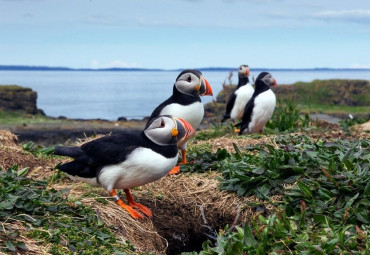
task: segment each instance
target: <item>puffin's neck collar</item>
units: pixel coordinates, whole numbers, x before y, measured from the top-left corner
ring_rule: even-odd
[[[176,102],[193,102],[198,101],[200,102],[201,100],[199,95],[195,96],[194,95],[186,94],[178,90],[174,84],[173,89],[173,95],[172,95]]]
[[[239,77],[238,86],[237,85],[238,88],[242,86],[247,84],[248,82],[249,84],[249,78],[247,77]]]

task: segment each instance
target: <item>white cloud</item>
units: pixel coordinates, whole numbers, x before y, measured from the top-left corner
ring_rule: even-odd
[[[368,64],[362,64],[354,63],[356,64],[352,64],[350,67],[350,68],[363,69],[370,69],[370,63]]]
[[[314,14],[313,17],[330,21],[331,20],[338,20],[356,22],[361,23],[370,24],[370,9],[368,10],[363,10],[357,9],[359,10],[339,10],[335,11],[331,10],[319,12]]]
[[[107,17],[100,15],[93,15],[86,17],[81,20],[84,22],[94,24],[108,25],[112,23],[111,22]]]

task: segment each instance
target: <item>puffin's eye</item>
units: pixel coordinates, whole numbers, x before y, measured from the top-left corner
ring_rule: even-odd
[[[191,76],[189,75],[187,79],[187,82],[191,82]]]
[[[240,67],[239,70],[242,70],[242,67]]]
[[[165,127],[165,123],[163,119],[161,122],[161,126],[159,127]]]

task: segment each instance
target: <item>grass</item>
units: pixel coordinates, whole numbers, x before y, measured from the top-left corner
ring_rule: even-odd
[[[19,90],[25,90],[29,91],[32,89],[23,87],[16,85],[0,85],[0,91],[4,91]]]
[[[52,118],[39,114],[31,115],[33,114],[28,114],[24,112],[20,111],[4,111],[0,110],[0,124],[13,125],[27,124],[27,125],[31,124],[46,123],[61,123],[65,120],[61,120]]]
[[[299,108],[301,113],[320,113],[340,115],[349,114],[358,114],[362,115],[363,114],[370,113],[370,106],[352,106],[338,105],[318,104],[314,104],[306,105],[299,104],[298,107]]]

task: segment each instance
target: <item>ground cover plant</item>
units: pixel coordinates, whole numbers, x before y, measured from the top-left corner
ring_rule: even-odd
[[[209,241],[205,243],[200,254],[240,254],[244,252],[254,254],[280,253],[297,254],[368,254],[370,242],[369,238],[370,212],[370,179],[369,175],[370,151],[369,140],[348,141],[344,140],[334,140],[329,142],[321,139],[314,140],[304,135],[283,135],[276,138],[272,144],[259,144],[245,148],[238,148],[235,144],[235,153],[229,153],[221,149],[213,153],[206,150],[199,154],[192,154],[194,163],[187,171],[202,171],[206,168],[222,172],[221,188],[246,196],[256,195],[262,202],[246,205],[254,207],[258,214],[243,226],[236,227],[231,229],[226,228],[219,233],[216,245]],[[266,205],[274,205],[274,213],[268,215],[264,213]],[[271,195],[279,195],[283,198],[279,201],[271,200]]]
[[[13,253],[20,252],[32,252],[22,239],[22,236],[33,239],[38,245],[50,247],[47,252],[54,254],[71,254],[77,251],[81,254],[109,254],[127,252],[133,252],[134,248],[128,243],[119,242],[110,228],[104,225],[96,212],[91,208],[78,201],[72,201],[67,199],[66,194],[69,190],[57,190],[48,188],[49,182],[53,179],[47,180],[33,180],[26,177],[28,169],[19,169],[16,165],[6,171],[0,170],[0,223],[0,251]],[[23,233],[20,229],[24,229]]]

